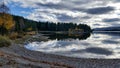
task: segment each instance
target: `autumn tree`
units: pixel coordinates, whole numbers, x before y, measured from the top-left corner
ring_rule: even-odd
[[[12,30],[15,24],[13,20],[12,15],[9,14],[9,10],[10,11],[8,7],[7,7],[4,3],[0,5],[0,32],[3,36],[4,35],[9,32],[10,32],[11,28]]]

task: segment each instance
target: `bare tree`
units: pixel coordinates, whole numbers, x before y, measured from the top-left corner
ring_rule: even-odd
[[[10,11],[10,9],[5,5],[4,0],[0,5],[0,13],[9,13]]]

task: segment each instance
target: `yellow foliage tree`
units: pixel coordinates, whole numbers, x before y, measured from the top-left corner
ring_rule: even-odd
[[[13,20],[12,16],[9,14],[4,13],[0,13],[0,26],[4,27],[5,29],[10,30],[14,27],[15,23]]]
[[[0,33],[3,35],[7,32],[11,30],[15,25],[15,23],[13,19],[12,15],[9,14],[9,9],[4,3],[3,1],[3,4],[0,5]]]

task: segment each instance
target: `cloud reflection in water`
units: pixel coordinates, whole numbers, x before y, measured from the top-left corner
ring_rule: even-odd
[[[36,51],[40,51],[42,52],[54,54],[66,56],[72,57],[83,58],[120,58],[120,39],[116,38],[118,39],[113,38],[114,36],[115,35],[111,36],[106,34],[92,34],[90,38],[89,36],[89,38],[85,40],[81,40],[77,39],[71,40],[67,39],[69,40],[51,40],[44,42],[33,42],[26,45],[24,46],[28,49]]]

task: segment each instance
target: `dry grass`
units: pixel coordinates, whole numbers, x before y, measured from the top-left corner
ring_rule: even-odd
[[[18,34],[17,32],[14,32],[10,34],[9,36],[10,40],[11,38],[12,40],[17,38]]]
[[[35,35],[37,33],[34,31],[30,31],[32,32],[26,32],[27,35]]]
[[[8,37],[4,36],[0,36],[0,47],[7,47],[11,45],[11,41]]]

